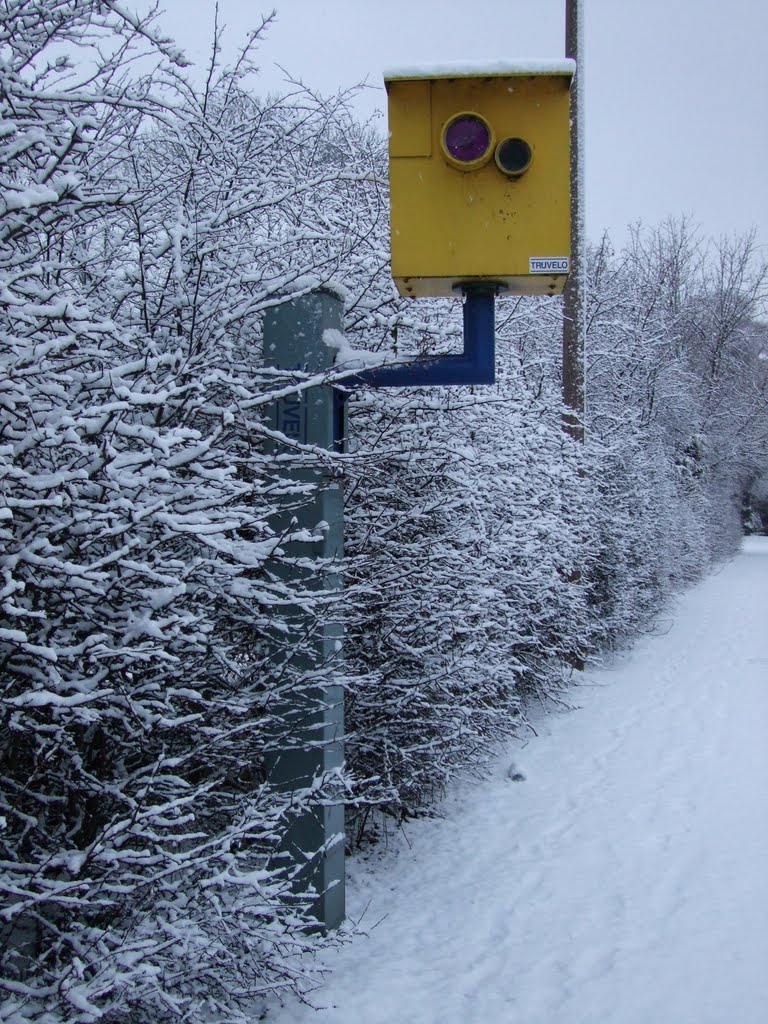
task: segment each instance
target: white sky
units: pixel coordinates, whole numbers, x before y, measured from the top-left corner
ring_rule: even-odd
[[[753,225],[768,258],[768,58],[768,1],[758,0],[583,0],[584,40],[587,227],[593,240],[605,229],[620,243],[630,222],[657,224],[668,216],[690,215],[706,235],[748,231]],[[399,65],[465,60],[563,57],[565,0],[272,0],[219,0],[220,19],[228,28],[225,41],[233,48],[273,5],[279,14],[260,50],[262,73],[254,88],[278,90],[283,77],[278,64],[316,90],[333,92],[365,80],[373,87],[357,105],[363,114],[386,109],[381,69]],[[197,64],[206,60],[216,0],[163,0],[161,24]]]

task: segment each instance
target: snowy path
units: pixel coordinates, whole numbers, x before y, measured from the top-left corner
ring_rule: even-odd
[[[505,778],[509,757],[488,783],[462,786],[448,801],[446,819],[411,823],[406,834],[412,849],[401,839],[387,855],[398,863],[355,866],[349,886],[349,910],[356,918],[372,900],[363,920],[371,932],[327,958],[334,971],[326,988],[313,997],[321,1012],[297,1005],[284,1006],[271,1018],[282,1024],[692,1024],[764,1024],[768,1019],[768,540],[749,540],[739,558],[681,599],[668,633],[642,641],[619,665],[586,674],[583,687],[572,694],[580,710],[546,717],[527,746],[511,753],[529,775],[517,784]]]

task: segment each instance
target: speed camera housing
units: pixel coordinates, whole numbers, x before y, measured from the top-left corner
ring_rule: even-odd
[[[388,96],[392,275],[402,296],[447,296],[489,282],[513,294],[555,294],[562,291],[570,266],[570,170],[569,91],[574,69],[573,61],[540,61],[489,66],[457,65],[391,71],[384,75]]]

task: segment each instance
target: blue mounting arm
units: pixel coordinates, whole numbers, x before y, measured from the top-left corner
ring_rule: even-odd
[[[463,322],[464,349],[462,355],[445,355],[366,370],[344,380],[344,386],[366,385],[372,387],[407,387],[494,384],[495,380],[495,298],[498,287],[494,284],[469,286],[464,289]]]

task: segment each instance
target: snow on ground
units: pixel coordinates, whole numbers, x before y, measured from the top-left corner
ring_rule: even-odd
[[[529,741],[516,744],[488,782],[460,785],[444,804],[445,818],[411,822],[383,856],[352,863],[348,891],[349,911],[370,933],[323,955],[332,971],[326,987],[312,996],[319,1012],[295,1002],[275,1010],[269,1019],[284,1024],[710,1024],[765,1024],[768,1012],[768,538],[754,538],[734,561],[682,598],[669,619],[612,667],[586,672],[573,698],[578,710],[542,717]],[[513,758],[526,771],[527,781],[510,782],[507,771]]]

